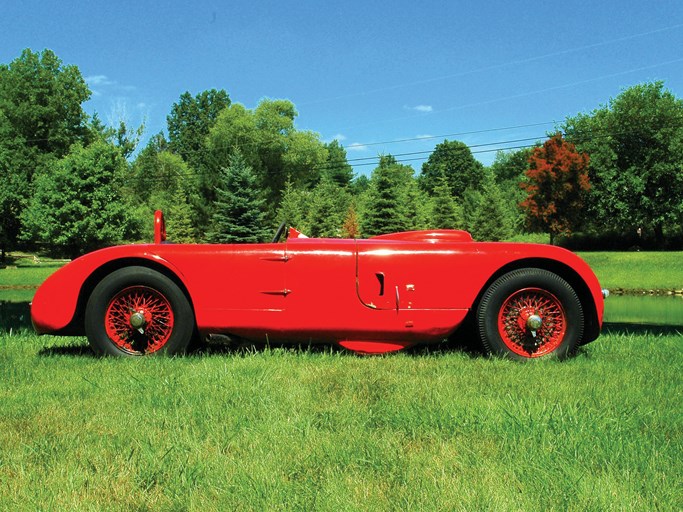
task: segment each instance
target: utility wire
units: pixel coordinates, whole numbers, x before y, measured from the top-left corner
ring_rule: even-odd
[[[561,56],[581,51],[593,49],[634,39],[681,28],[683,24],[676,24],[670,26],[608,40],[604,41],[531,57],[509,61],[505,63],[496,64],[480,68],[437,77],[383,87],[355,93],[305,102],[298,105],[303,106],[350,98],[359,97],[381,92],[385,92],[402,88],[431,83],[504,68],[533,62],[548,58]]]
[[[547,137],[543,136],[501,141],[472,145],[453,147],[447,147],[441,150],[447,154],[450,152],[454,153],[468,151],[472,154],[483,154],[495,152],[501,152],[538,147],[540,140]],[[614,136],[614,133],[601,130],[585,130],[581,138],[573,137],[573,143],[580,144],[592,140],[608,139]],[[433,151],[426,151],[422,152],[411,152],[392,155],[398,164],[424,160],[424,156],[419,156],[433,153]],[[346,162],[356,167],[378,165],[382,155],[348,160]],[[309,170],[318,171],[332,170],[341,167],[344,163],[338,164],[327,162],[317,165],[311,166]],[[198,172],[179,173],[174,171],[175,176],[189,178],[200,176]],[[173,176],[161,176],[147,177],[148,181],[161,181],[171,179]],[[535,143],[523,144],[518,144],[518,142],[536,141]],[[615,135],[629,134],[628,130]],[[272,174],[277,171],[268,170],[268,174]],[[559,132],[565,137],[565,133]],[[501,146],[492,148],[490,146]]]

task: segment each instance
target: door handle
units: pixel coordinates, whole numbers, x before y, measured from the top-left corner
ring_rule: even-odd
[[[383,272],[378,272],[375,274],[378,280],[380,285],[379,296],[383,296],[384,294],[385,281],[385,277]]]

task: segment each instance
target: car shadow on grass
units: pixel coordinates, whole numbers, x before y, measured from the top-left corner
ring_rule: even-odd
[[[233,340],[226,337],[219,341],[198,343],[189,350],[185,357],[223,356],[241,356],[277,350],[289,353],[320,354],[333,354],[351,357],[367,357],[367,354],[358,354],[332,343],[277,343],[255,342],[237,339]],[[405,349],[399,352],[408,356],[421,357],[432,355],[459,353],[474,359],[488,356],[481,346],[478,339],[470,333],[463,333],[441,343],[419,344]],[[603,326],[602,335],[649,335],[656,336],[683,335],[683,326],[607,323]],[[98,358],[87,343],[72,343],[52,346],[39,350],[38,355],[44,357],[64,356]],[[579,354],[585,349],[579,348]],[[387,353],[388,357],[395,353]]]
[[[44,357],[67,356],[76,357],[74,356],[94,358],[97,357],[88,344],[83,344],[81,345],[76,345],[54,346],[44,348],[38,351],[38,355]]]
[[[370,354],[358,353],[344,348],[334,343],[326,343],[312,342],[308,343],[286,342],[271,343],[261,342],[254,342],[240,339],[232,340],[225,339],[221,342],[201,343],[188,352],[188,356],[209,356],[232,355],[236,356],[262,353],[274,350],[290,353],[319,354],[332,354],[351,357],[366,357],[389,356],[400,353],[409,356],[421,357],[429,355],[452,353],[462,353],[474,358],[486,356],[485,352],[480,348],[468,336],[457,339],[451,339],[441,342],[426,344],[418,344],[399,351],[380,354]]]

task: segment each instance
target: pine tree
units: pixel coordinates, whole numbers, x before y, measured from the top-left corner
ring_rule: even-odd
[[[293,227],[304,233],[308,233],[308,225],[305,213],[310,202],[310,192],[308,191],[295,188],[290,180],[287,180],[284,187],[281,200],[276,215],[277,222],[284,222],[289,226]]]
[[[177,243],[193,243],[196,241],[194,229],[192,225],[193,211],[186,194],[182,187],[178,187],[173,195],[173,201],[170,206],[167,217],[168,232],[170,240]]]
[[[341,233],[341,227],[343,220],[343,214],[348,203],[347,195],[344,190],[328,178],[324,177],[313,192],[313,197],[309,210],[308,221],[311,237],[339,237]]]
[[[213,205],[212,224],[212,230],[209,235],[210,241],[214,243],[261,242],[267,239],[270,231],[265,224],[265,216],[263,212],[264,200],[260,196],[256,176],[238,151],[229,157],[229,167],[220,169],[219,182],[216,188],[216,200]]]
[[[434,188],[432,200],[431,223],[431,228],[444,229],[454,229],[462,227],[462,215],[455,203],[449,186],[443,173],[439,177]]]
[[[336,139],[331,142],[324,145],[328,152],[328,157],[323,169],[323,176],[328,178],[341,187],[346,188],[350,186],[354,176],[352,166],[348,163],[346,151]]]
[[[390,155],[381,157],[379,166],[373,172],[370,182],[370,188],[368,189],[362,224],[363,232],[369,236],[401,231],[411,229],[411,220],[407,218],[405,210],[405,186],[406,179],[412,179],[412,168],[397,163],[394,157]]]
[[[499,188],[492,179],[487,179],[478,205],[473,214],[472,219],[472,224],[470,229],[474,239],[481,241],[498,241],[503,240],[511,236],[512,232],[512,223],[514,218],[514,214],[508,207]]]

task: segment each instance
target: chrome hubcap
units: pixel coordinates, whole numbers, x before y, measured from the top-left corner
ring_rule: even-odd
[[[526,323],[529,330],[533,331],[537,331],[541,327],[542,323],[542,319],[539,315],[533,314],[535,315],[532,315],[528,318]]]
[[[140,312],[135,312],[130,316],[130,320],[129,321],[131,326],[135,329],[140,329],[145,325],[146,321],[144,314]]]

